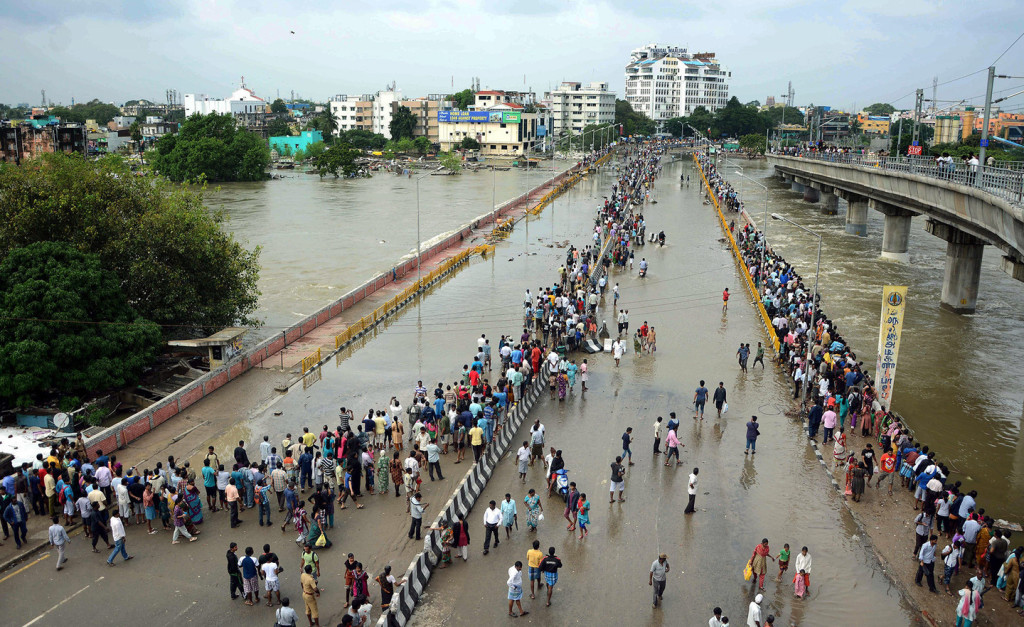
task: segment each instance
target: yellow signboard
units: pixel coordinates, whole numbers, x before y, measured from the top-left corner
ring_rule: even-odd
[[[906,307],[907,286],[884,286],[882,303],[875,384],[879,402],[887,412],[890,408],[903,323]]]

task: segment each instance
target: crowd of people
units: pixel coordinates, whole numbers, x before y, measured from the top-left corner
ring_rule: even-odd
[[[1024,585],[1019,576],[1024,547],[1009,551],[1009,530],[1001,529],[976,501],[977,492],[964,490],[935,450],[916,440],[901,418],[881,405],[870,374],[838,330],[836,323],[826,314],[795,268],[767,244],[762,232],[748,222],[734,234],[745,265],[761,295],[761,301],[781,344],[777,362],[793,383],[793,396],[807,413],[807,437],[815,442],[821,428],[823,445],[831,444],[834,463],[845,479],[843,495],[858,503],[872,483],[877,491],[884,482],[890,496],[899,476],[899,487],[913,493],[914,509],[922,509],[915,519],[914,558],[918,561],[917,586],[925,579],[931,592],[937,592],[933,576],[937,559],[943,561],[942,580],[951,596],[950,582],[958,575],[967,582],[958,591],[956,617],[972,621],[982,603],[981,596],[993,586],[1001,589],[1004,600],[1024,609]],[[700,167],[714,192],[724,198],[736,193],[722,178],[710,156],[699,152]],[[947,543],[941,551],[934,550],[941,534]],[[862,439],[860,453],[848,437]]]

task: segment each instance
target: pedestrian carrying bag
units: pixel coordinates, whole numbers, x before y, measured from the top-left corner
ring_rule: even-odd
[[[745,581],[750,581],[753,576],[752,565],[748,562],[745,566],[743,573]]]
[[[723,404],[722,413],[723,415],[727,413],[729,408],[728,402]]]

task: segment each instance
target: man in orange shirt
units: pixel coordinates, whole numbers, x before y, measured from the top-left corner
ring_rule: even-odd
[[[240,494],[235,484],[235,479],[231,478],[228,485],[225,490],[225,494],[228,504],[230,512],[230,525],[233,529],[243,522],[238,519]]]
[[[888,494],[892,497],[892,490],[895,473],[895,467],[896,459],[891,450],[886,450],[879,460],[878,478],[875,485],[876,489],[879,488],[883,480],[888,482]]]

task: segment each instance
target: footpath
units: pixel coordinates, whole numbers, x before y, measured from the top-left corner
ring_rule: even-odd
[[[929,624],[936,625],[954,624],[958,592],[976,570],[965,566],[951,578],[950,589],[954,597],[947,596],[942,582],[943,564],[938,554],[950,541],[941,533],[936,549],[935,577],[938,593],[930,593],[926,585],[922,587],[913,584],[920,563],[912,554],[915,542],[915,525],[913,521],[918,511],[905,507],[914,503],[913,493],[899,486],[899,476],[891,498],[887,490],[868,487],[861,502],[854,503],[844,497],[844,504],[864,533],[864,541],[872,547],[888,578]],[[758,291],[720,206],[715,192],[705,176],[696,152],[693,163],[701,177],[746,284],[754,306],[762,319],[769,344],[778,351],[779,343],[767,314],[760,300]],[[1004,625],[1020,623],[1021,618],[1008,602],[1001,598],[1003,590],[991,589],[984,594],[984,606],[977,615],[975,625]],[[845,465],[835,468],[831,447],[807,440],[834,488],[841,493],[846,489]],[[857,453],[869,443],[878,444],[876,437],[861,437],[856,429],[850,429],[848,435],[847,451]],[[745,211],[739,211],[740,218],[756,230],[756,224]],[[1010,538],[1009,550],[1013,550],[1021,541]],[[799,413],[805,436],[807,427],[804,416]]]

